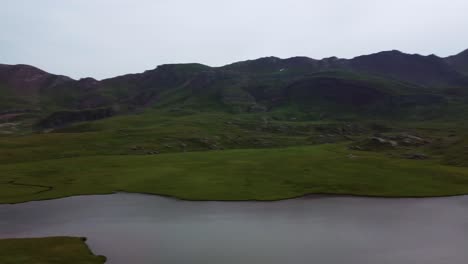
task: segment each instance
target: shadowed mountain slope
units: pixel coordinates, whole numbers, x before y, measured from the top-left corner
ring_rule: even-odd
[[[452,56],[446,58],[446,61],[453,67],[460,72],[468,76],[468,49],[456,55]]]

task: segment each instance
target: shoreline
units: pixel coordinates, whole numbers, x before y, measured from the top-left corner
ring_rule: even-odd
[[[381,199],[401,200],[408,199],[429,199],[446,198],[468,196],[468,193],[440,195],[414,196],[394,196],[376,195],[354,194],[344,194],[322,193],[311,193],[292,197],[288,197],[276,199],[187,199],[176,196],[162,194],[143,192],[114,191],[116,192],[88,194],[82,194],[65,196],[61,197],[40,199],[11,203],[0,203],[0,206],[5,205],[16,205],[30,203],[48,201],[78,197],[89,196],[103,196],[123,194],[140,195],[159,197],[170,199],[183,202],[223,202],[227,203],[232,202],[263,202],[268,203],[277,202],[300,199],[310,199],[343,198],[358,198]]]

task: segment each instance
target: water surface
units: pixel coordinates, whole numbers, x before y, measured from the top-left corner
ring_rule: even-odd
[[[468,264],[468,196],[422,199],[391,199],[344,197],[303,198],[276,202],[190,202],[155,196],[119,193],[121,194],[83,196],[13,205],[0,205],[0,238],[56,236],[85,236],[89,238],[88,243],[95,254],[107,255],[109,264],[172,264],[177,263],[212,264],[286,264],[420,264]]]

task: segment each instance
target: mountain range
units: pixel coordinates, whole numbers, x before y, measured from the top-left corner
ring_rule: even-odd
[[[91,120],[153,108],[172,110],[211,111],[225,111],[235,113],[261,112],[270,113],[294,112],[296,116],[312,119],[361,117],[378,118],[405,118],[424,119],[448,116],[454,117],[454,113],[462,114],[468,101],[468,49],[454,56],[443,58],[433,55],[425,56],[414,54],[408,54],[393,50],[347,59],[333,57],[317,60],[306,57],[294,57],[286,59],[270,57],[238,62],[220,67],[211,67],[200,64],[165,64],[139,74],[129,74],[99,81],[92,78],[76,80],[66,76],[52,74],[29,65],[0,65],[0,122],[22,119],[29,119],[36,128],[47,128],[61,126],[78,121]]]

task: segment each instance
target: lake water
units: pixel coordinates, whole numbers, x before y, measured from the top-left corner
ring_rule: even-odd
[[[87,242],[95,254],[107,255],[109,264],[181,264],[185,263],[206,264],[286,264],[468,264],[468,196],[424,199],[391,199],[344,197],[313,197],[273,202],[190,202],[156,196],[118,193],[120,194],[83,196],[13,205],[0,205],[0,238],[56,236],[85,236],[89,238]]]

